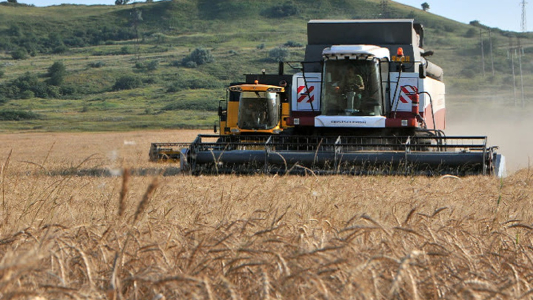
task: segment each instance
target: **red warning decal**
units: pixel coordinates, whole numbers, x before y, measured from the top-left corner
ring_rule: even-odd
[[[311,85],[304,93],[303,91],[305,90],[305,86],[299,86],[297,90],[298,96],[297,102],[299,103],[303,101],[307,98],[308,98],[307,103],[313,102],[315,98],[315,96],[311,94],[314,90],[314,86]]]
[[[402,103],[409,103],[409,100],[411,100],[411,97],[418,93],[418,91],[417,87],[411,85],[401,86],[401,91],[399,99]]]

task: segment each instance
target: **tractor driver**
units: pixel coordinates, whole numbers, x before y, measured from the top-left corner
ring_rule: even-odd
[[[360,94],[364,89],[365,88],[362,76],[358,74],[357,73],[354,66],[350,65],[347,70],[346,74],[341,83],[340,88],[341,88],[343,93],[346,93],[351,91]]]
[[[336,86],[336,90],[341,96],[342,102],[346,101],[344,105],[340,105],[344,108],[344,112],[350,115],[354,113],[358,112],[361,104],[362,92],[364,91],[365,87],[362,76],[356,72],[356,68],[352,65],[350,65],[347,70],[347,71],[337,87]]]

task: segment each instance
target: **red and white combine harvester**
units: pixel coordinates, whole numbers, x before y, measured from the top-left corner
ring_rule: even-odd
[[[196,173],[283,173],[348,174],[452,174],[460,175],[479,174],[505,176],[505,158],[495,152],[496,147],[487,146],[487,138],[479,136],[445,136],[445,88],[442,69],[426,59],[434,53],[423,49],[424,28],[412,20],[317,20],[308,22],[308,43],[305,54],[305,60],[296,74],[285,74],[281,63],[278,74],[251,74],[246,76],[246,82],[232,85],[228,90],[228,99],[220,103],[220,135],[200,135],[191,144],[153,143],[150,153],[151,160],[167,158],[180,159],[182,168]]]

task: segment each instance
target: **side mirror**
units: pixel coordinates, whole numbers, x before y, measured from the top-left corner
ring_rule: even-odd
[[[218,111],[218,116],[222,116],[222,108],[219,104]]]
[[[426,78],[427,76],[426,68],[424,64],[422,63],[420,63],[419,68],[419,78],[422,79]]]
[[[217,125],[215,121],[213,129],[215,134],[216,132],[217,134]]]

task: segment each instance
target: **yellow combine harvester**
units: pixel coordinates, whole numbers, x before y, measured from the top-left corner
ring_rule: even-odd
[[[262,135],[281,134],[283,130],[288,128],[286,121],[290,114],[290,109],[286,94],[285,88],[281,86],[277,86],[266,84],[261,84],[255,79],[253,83],[232,85],[228,89],[229,95],[225,102],[225,108],[221,102],[218,110],[220,134],[221,136],[240,135]],[[186,152],[185,148],[189,147],[191,143],[152,143],[149,154],[150,161],[173,160],[178,161],[183,157]],[[218,131],[215,126],[215,133]],[[218,135],[213,136],[218,139]]]

